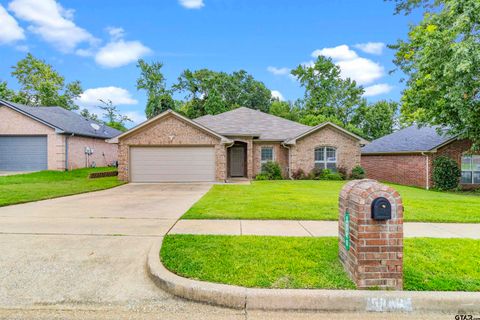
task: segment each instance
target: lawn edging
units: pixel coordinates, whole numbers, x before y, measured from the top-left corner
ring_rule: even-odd
[[[162,263],[160,259],[160,252],[162,240],[152,245],[147,257],[147,271],[149,276],[158,287],[176,296],[190,300],[236,309],[255,310],[297,310],[351,312],[365,311],[374,312],[440,312],[451,313],[480,312],[480,292],[444,292],[384,291],[362,290],[335,290],[313,289],[260,289],[213,283],[185,278],[177,275],[168,270]]]

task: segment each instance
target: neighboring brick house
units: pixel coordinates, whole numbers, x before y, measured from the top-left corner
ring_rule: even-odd
[[[169,110],[120,135],[109,142],[119,143],[119,178],[126,181],[143,182],[174,181],[226,181],[232,178],[246,178],[251,179],[261,172],[263,163],[275,160],[281,167],[286,179],[296,170],[301,169],[308,173],[315,167],[328,168],[334,171],[341,167],[350,172],[355,166],[360,164],[360,148],[366,141],[350,132],[329,122],[314,127],[308,126],[248,108],[241,107],[218,115],[209,115],[191,120]]]
[[[0,171],[28,171],[73,169],[87,167],[94,165],[99,166],[107,166],[117,160],[117,146],[110,144],[105,141],[121,133],[120,131],[87,119],[74,112],[58,107],[32,107],[0,100]]]
[[[420,127],[413,125],[373,141],[369,144],[362,148],[362,158],[361,162],[366,172],[368,178],[405,185],[417,186],[428,189],[434,186],[432,176],[434,158],[441,156],[446,156],[455,160],[462,171],[462,177],[460,181],[463,188],[475,188],[480,187],[480,155],[472,154],[471,150],[471,142],[445,134],[439,134],[436,127]]]

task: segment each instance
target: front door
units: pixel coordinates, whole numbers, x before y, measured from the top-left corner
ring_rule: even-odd
[[[235,146],[230,149],[230,173],[231,177],[244,177],[245,159],[244,148],[240,146],[240,147]]]

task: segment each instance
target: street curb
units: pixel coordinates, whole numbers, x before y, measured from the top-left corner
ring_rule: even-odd
[[[158,287],[176,296],[190,300],[236,309],[255,310],[294,310],[348,312],[436,312],[457,314],[474,313],[480,313],[480,292],[432,292],[396,291],[344,290],[304,289],[266,289],[248,288],[193,280],[178,276],[165,268],[161,262],[159,257],[162,241],[152,245],[147,258],[147,269],[149,276]]]

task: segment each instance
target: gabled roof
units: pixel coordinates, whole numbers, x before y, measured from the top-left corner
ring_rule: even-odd
[[[295,144],[297,140],[298,140],[323,128],[327,126],[331,126],[336,129],[358,140],[363,144],[367,144],[369,142],[368,141],[357,135],[331,122],[325,122],[313,127],[308,127],[311,129],[304,132],[297,136],[292,138],[285,141],[285,144]]]
[[[218,138],[224,143],[231,143],[231,140],[206,127],[187,118],[171,110],[168,110],[148,120],[125,132],[108,141],[108,142],[113,143],[118,143],[119,139],[129,135],[154,122],[169,115],[171,115],[193,125],[193,126]]]
[[[436,151],[435,150],[439,147],[456,139],[456,137],[446,134],[446,130],[436,126],[428,126],[420,127],[416,125],[411,126],[400,130],[373,141],[369,144],[362,148],[362,154],[377,154],[400,153],[415,153]],[[440,133],[436,129],[440,129],[444,133]]]
[[[54,129],[59,133],[72,134],[97,138],[108,139],[114,137],[122,132],[118,130],[85,118],[78,114],[60,107],[33,107],[6,101],[0,99],[0,105],[10,108],[28,117]],[[96,131],[94,127],[96,125],[99,127]],[[93,122],[94,126],[91,125]]]
[[[295,122],[256,110],[244,107],[241,107],[236,109],[215,115],[207,115],[194,119],[193,121],[225,136],[249,136],[258,137],[259,140],[274,141],[282,141],[299,135],[311,129],[312,127]]]

